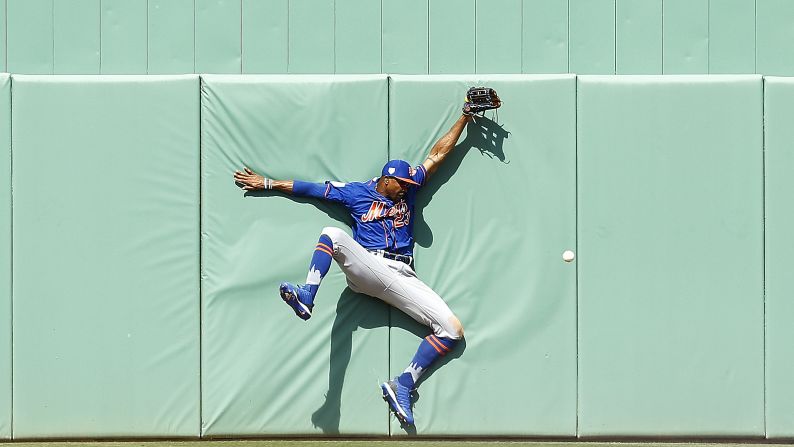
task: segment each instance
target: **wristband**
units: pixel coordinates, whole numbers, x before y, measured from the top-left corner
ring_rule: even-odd
[[[269,190],[272,189],[273,185],[273,180],[268,178],[264,178],[264,188],[265,190]]]

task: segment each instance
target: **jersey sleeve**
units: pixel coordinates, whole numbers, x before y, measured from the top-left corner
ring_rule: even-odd
[[[418,188],[424,186],[426,180],[427,174],[426,168],[421,164],[414,168],[414,172],[412,176],[412,180],[418,184]]]
[[[293,194],[297,196],[317,198],[345,204],[349,201],[350,194],[346,187],[346,183],[327,181],[323,183],[318,183],[306,182],[298,180],[294,180],[293,185]]]
[[[329,181],[325,183],[325,188],[324,197],[328,200],[339,203],[349,204],[352,193],[347,183]]]

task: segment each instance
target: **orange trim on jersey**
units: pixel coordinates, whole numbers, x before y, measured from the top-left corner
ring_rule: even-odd
[[[447,346],[442,343],[435,335],[431,335],[428,337],[432,337],[435,342],[443,349],[447,352],[451,351],[450,350]]]
[[[332,257],[333,257],[333,253],[330,251],[324,248],[317,246],[319,247],[316,247],[315,251],[320,251],[325,253]]]
[[[431,339],[431,336],[429,336],[424,339],[442,356],[447,352],[444,351],[436,344],[437,342]]]
[[[317,247],[318,248],[322,247],[328,250],[329,251],[333,252],[333,249],[327,245],[321,242],[318,242]]]

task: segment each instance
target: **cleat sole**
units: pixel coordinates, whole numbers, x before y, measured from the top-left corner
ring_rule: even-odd
[[[306,306],[298,300],[297,295],[293,292],[284,284],[282,284],[279,289],[282,300],[290,306],[298,317],[304,320],[308,320],[311,316],[311,310]]]

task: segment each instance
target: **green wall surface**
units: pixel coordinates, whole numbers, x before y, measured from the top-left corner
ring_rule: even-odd
[[[265,2],[258,0],[242,0],[242,73],[286,73],[288,65],[288,0],[273,0]]]
[[[14,438],[142,436],[199,436],[199,115],[198,75],[163,77],[68,77],[14,76],[13,83],[13,272],[13,429]]]
[[[708,73],[709,51],[709,6],[710,0],[664,0],[663,5],[663,61],[662,74],[685,74]]]
[[[393,76],[390,84],[390,158],[403,158],[418,166],[426,157],[430,149],[460,115],[460,93],[472,85],[490,85],[506,99],[497,123],[484,117],[471,124],[453,152],[418,195],[416,225],[416,269],[419,277],[444,298],[465,326],[466,340],[444,359],[446,364],[423,380],[414,410],[418,433],[426,435],[526,435],[575,436],[576,430],[576,265],[562,262],[561,252],[575,248],[575,77],[567,75],[557,76],[494,75],[477,77],[427,77]],[[391,312],[390,374],[403,372],[428,329],[393,308]],[[392,435],[407,434],[394,421]]]
[[[645,74],[709,74],[754,73],[783,76],[794,75],[794,3],[788,0],[258,0],[0,0],[0,64],[8,72],[34,74],[308,73],[387,73],[410,74],[514,73]]]
[[[148,5],[147,0],[101,0],[100,70],[100,74],[148,74]],[[157,41],[158,33],[154,32],[151,37]],[[174,23],[174,32],[177,33],[178,24]],[[155,18],[153,25],[157,23]],[[154,72],[158,72],[157,67]]]
[[[764,436],[764,299],[763,278],[762,81],[759,76],[691,77],[582,77],[578,78],[577,117],[578,316],[579,436]]]
[[[335,0],[333,14],[335,20],[334,27],[335,34],[328,39],[333,43],[335,60],[334,73],[381,73],[381,3],[368,0]]]
[[[523,39],[522,72],[527,73],[568,73],[568,36],[569,12],[567,2],[555,0],[524,0],[522,4],[523,30]]]
[[[193,11],[194,0],[150,0],[148,7],[148,73],[155,74],[190,73],[195,71],[194,50],[195,25]]]
[[[616,31],[615,49],[616,53],[616,65],[615,70],[617,74],[653,74],[660,73],[662,69],[662,0],[616,0],[616,21],[615,25]]]
[[[352,293],[337,266],[333,264],[318,294],[312,318],[304,323],[280,298],[278,292],[280,282],[304,283],[315,244],[324,226],[348,227],[349,218],[342,207],[277,193],[246,194],[233,183],[233,172],[246,166],[270,178],[312,181],[366,181],[377,175],[387,158],[387,76],[380,75],[337,77],[304,75],[300,76],[205,76],[202,87],[202,435],[267,435],[284,434],[307,435],[361,434],[380,435],[388,434],[388,415],[377,384],[387,378],[389,322],[387,306],[376,299]]]
[[[11,437],[12,403],[12,371],[11,367],[12,349],[12,288],[11,284],[12,268],[12,239],[11,166],[11,81],[9,75],[0,75],[0,147],[2,151],[0,158],[0,221],[0,310],[0,367],[0,439],[7,439]]]
[[[53,72],[61,74],[95,74],[100,72],[100,17],[98,13],[101,0],[80,0],[64,1],[53,1]]]
[[[610,74],[615,73],[615,18],[615,0],[569,0],[569,63],[568,70],[573,73],[582,74]]]
[[[54,69],[53,62],[53,0],[6,0],[7,45],[6,54],[8,71],[15,73],[42,74],[52,74]]]
[[[492,85],[506,101],[500,111],[469,126],[455,151],[420,194],[415,269],[450,305],[466,327],[466,341],[422,381],[415,407],[416,433],[423,436],[697,437],[793,439],[791,333],[790,234],[794,82],[791,78],[751,76],[377,75],[264,75],[148,76],[0,76],[0,147],[4,128],[10,156],[0,161],[0,252],[0,320],[0,439],[75,437],[412,436],[388,415],[377,384],[403,370],[427,329],[376,300],[352,293],[336,265],[325,280],[311,321],[300,321],[277,295],[280,281],[303,282],[316,238],[323,226],[349,227],[341,207],[269,193],[244,194],[232,182],[232,172],[246,165],[267,176],[286,179],[358,181],[375,177],[387,158],[404,158],[418,165],[459,115],[462,93],[471,85]],[[578,251],[573,264],[560,260],[565,248]],[[624,10],[627,23],[642,12]]]
[[[794,317],[794,304],[791,298],[794,294],[794,283],[791,278],[792,265],[790,251],[794,244],[791,229],[794,225],[794,210],[791,205],[790,193],[792,186],[791,172],[794,167],[794,130],[791,125],[794,114],[794,79],[769,77],[765,81],[764,115],[765,119],[765,227],[766,347],[766,430],[768,437],[777,439],[794,437],[794,386],[791,379],[794,374],[794,349],[791,342],[793,333],[791,322]]]

